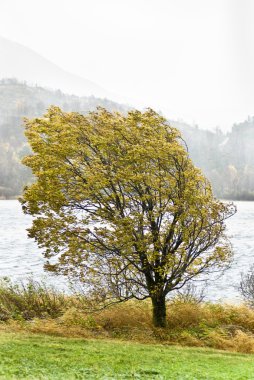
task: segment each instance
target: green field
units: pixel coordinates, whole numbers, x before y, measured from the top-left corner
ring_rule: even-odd
[[[195,379],[240,379],[254,379],[254,355],[238,354],[206,349],[183,348],[172,346],[154,345],[96,340],[88,340],[61,338],[37,335],[1,333],[0,344],[0,379],[57,379],[61,380],[76,379],[172,379],[176,380]]]

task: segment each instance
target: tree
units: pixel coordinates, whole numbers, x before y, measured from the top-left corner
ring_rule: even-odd
[[[88,291],[95,289],[105,290],[105,299],[116,298],[122,301],[132,298],[140,299],[151,298],[153,307],[153,325],[163,327],[166,323],[166,297],[173,289],[179,289],[199,274],[223,267],[231,258],[231,249],[224,234],[225,226],[224,221],[235,212],[234,205],[224,204],[214,198],[208,182],[190,160],[179,131],[169,125],[165,119],[150,109],[144,112],[131,111],[125,116],[119,113],[111,113],[101,108],[84,116],[77,113],[66,113],[53,106],[43,118],[26,121],[26,135],[34,153],[24,159],[24,164],[31,168],[36,179],[35,183],[25,189],[22,201],[24,212],[34,216],[33,226],[29,229],[29,236],[35,238],[48,260],[45,268],[61,274],[76,276],[86,284]]]

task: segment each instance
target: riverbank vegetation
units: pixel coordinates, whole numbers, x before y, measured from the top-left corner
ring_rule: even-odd
[[[66,295],[42,284],[31,281],[25,285],[14,285],[7,281],[2,281],[0,288],[0,327],[2,331],[21,332],[32,334],[41,334],[72,338],[97,339],[109,339],[154,344],[163,344],[167,345],[178,344],[184,346],[207,347],[245,353],[254,353],[254,310],[244,305],[238,306],[205,302],[189,295],[178,295],[167,302],[167,325],[164,329],[154,327],[151,320],[152,312],[150,302],[130,301],[113,305],[100,311],[96,300],[85,298],[79,294]]]

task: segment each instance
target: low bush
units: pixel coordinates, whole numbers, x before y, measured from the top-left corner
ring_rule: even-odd
[[[5,321],[9,319],[23,319],[28,320],[36,317],[43,318],[50,317],[55,318],[60,316],[68,306],[68,298],[62,293],[56,290],[51,286],[47,286],[44,282],[40,282],[30,279],[27,282],[13,283],[9,279],[5,278],[0,281],[0,320]]]
[[[252,309],[254,306],[254,265],[252,265],[247,273],[242,273],[241,276],[241,280],[239,285],[239,289],[240,293],[245,300],[245,301]]]

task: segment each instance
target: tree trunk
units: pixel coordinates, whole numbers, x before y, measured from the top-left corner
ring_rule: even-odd
[[[166,303],[165,298],[164,296],[160,296],[158,297],[152,297],[153,313],[153,323],[155,327],[166,327]]]

